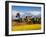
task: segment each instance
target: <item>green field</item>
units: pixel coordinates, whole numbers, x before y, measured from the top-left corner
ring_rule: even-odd
[[[39,24],[28,24],[18,25],[14,22],[13,21],[12,27],[12,31],[20,31],[31,30],[37,30],[41,29],[41,25]]]

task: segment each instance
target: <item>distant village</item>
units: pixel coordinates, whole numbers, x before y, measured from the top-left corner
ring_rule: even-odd
[[[11,20],[19,23],[23,23],[32,24],[41,24],[41,16],[39,19],[38,17],[32,18],[32,16],[27,16],[24,18],[20,18],[20,13],[17,13],[15,17],[17,18],[15,19]]]

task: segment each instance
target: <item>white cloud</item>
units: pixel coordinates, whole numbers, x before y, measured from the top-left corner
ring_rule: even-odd
[[[12,15],[15,16],[16,16],[17,13],[20,13],[21,16],[22,14],[23,16],[24,12],[16,11],[12,11]]]
[[[15,14],[19,11],[12,11],[12,15],[15,16],[17,15]]]
[[[13,19],[17,18],[15,17],[17,13],[20,13],[20,17],[24,17],[22,16],[27,14],[26,13],[29,15],[33,15],[36,16],[40,14],[40,12],[38,11],[30,11],[24,12],[16,11],[12,11],[12,13]]]
[[[35,16],[40,14],[42,12],[36,11],[28,11],[27,13],[31,14]]]
[[[36,16],[40,14],[40,12],[38,11],[32,11],[31,13]]]
[[[23,15],[24,13],[25,12],[20,12],[20,15]]]
[[[24,12],[16,11],[12,11],[12,13],[13,19],[17,18],[15,17],[17,13],[20,13],[20,17],[23,17],[21,16],[25,13]]]

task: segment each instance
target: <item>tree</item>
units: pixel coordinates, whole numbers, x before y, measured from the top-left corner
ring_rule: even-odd
[[[17,20],[16,18],[17,22],[20,22],[20,13],[17,13],[16,16]]]
[[[20,18],[20,13],[17,13],[16,16],[18,18]]]

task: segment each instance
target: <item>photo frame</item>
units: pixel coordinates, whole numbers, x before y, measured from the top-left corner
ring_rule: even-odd
[[[16,1],[6,1],[5,4],[5,35],[8,36],[14,36],[18,35],[16,36],[21,35],[27,35],[40,34],[45,34],[45,3],[32,2],[28,2]]]

